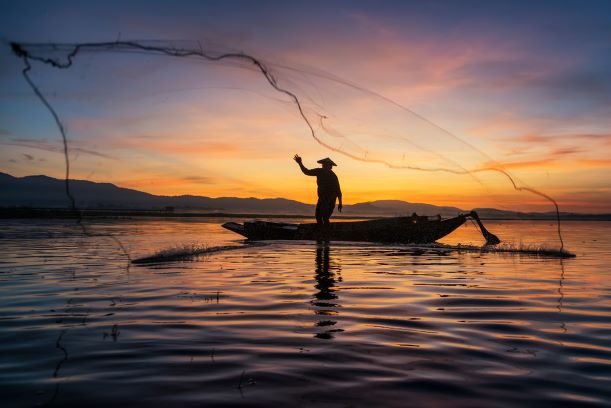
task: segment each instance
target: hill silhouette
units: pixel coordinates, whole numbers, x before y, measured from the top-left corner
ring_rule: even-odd
[[[83,180],[70,180],[70,186],[78,208],[94,210],[102,209],[123,210],[161,210],[171,206],[177,211],[218,212],[228,213],[279,214],[312,215],[314,211],[314,205],[283,198],[260,199],[256,198],[221,197],[215,198],[204,196],[185,195],[171,196],[155,195],[133,189],[123,188],[110,183],[101,183]],[[0,208],[49,208],[58,209],[71,207],[65,192],[65,180],[41,175],[18,177],[0,172]],[[344,206],[343,215],[354,216],[388,216],[407,215],[415,212],[420,215],[440,215],[444,217],[451,217],[466,210],[457,207],[443,206],[421,203],[412,203],[399,200],[380,200]],[[482,217],[501,219],[553,219],[556,213],[527,213],[499,210],[491,208],[476,209]],[[610,215],[586,215],[563,213],[563,218],[588,219],[611,219]]]

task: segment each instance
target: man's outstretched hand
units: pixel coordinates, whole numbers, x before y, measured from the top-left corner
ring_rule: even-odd
[[[296,154],[293,159],[298,163],[301,164],[302,162],[302,158],[297,154]]]

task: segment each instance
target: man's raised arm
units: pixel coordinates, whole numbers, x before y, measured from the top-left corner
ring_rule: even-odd
[[[294,157],[294,159],[298,164],[299,165],[302,172],[306,175],[310,176],[314,176],[317,174],[312,170],[308,169],[304,166],[302,162],[302,158],[298,155],[296,154]]]

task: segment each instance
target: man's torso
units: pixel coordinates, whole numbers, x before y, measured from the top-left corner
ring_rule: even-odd
[[[339,183],[338,179],[336,175],[333,171],[320,168],[321,169],[315,169],[316,173],[317,182],[318,190],[318,196],[321,197],[323,196],[336,198],[339,194]]]

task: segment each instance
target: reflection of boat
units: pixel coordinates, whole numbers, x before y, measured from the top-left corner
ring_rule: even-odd
[[[223,227],[253,240],[321,240],[385,242],[402,243],[431,243],[451,233],[465,222],[469,218],[474,219],[479,225],[489,245],[501,242],[495,236],[487,231],[481,223],[476,213],[473,211],[453,218],[443,220],[439,217],[435,218],[414,215],[405,217],[386,218],[362,221],[332,223],[329,228],[323,230],[315,224],[295,224],[260,221],[247,221],[242,224],[232,222],[224,223]]]

